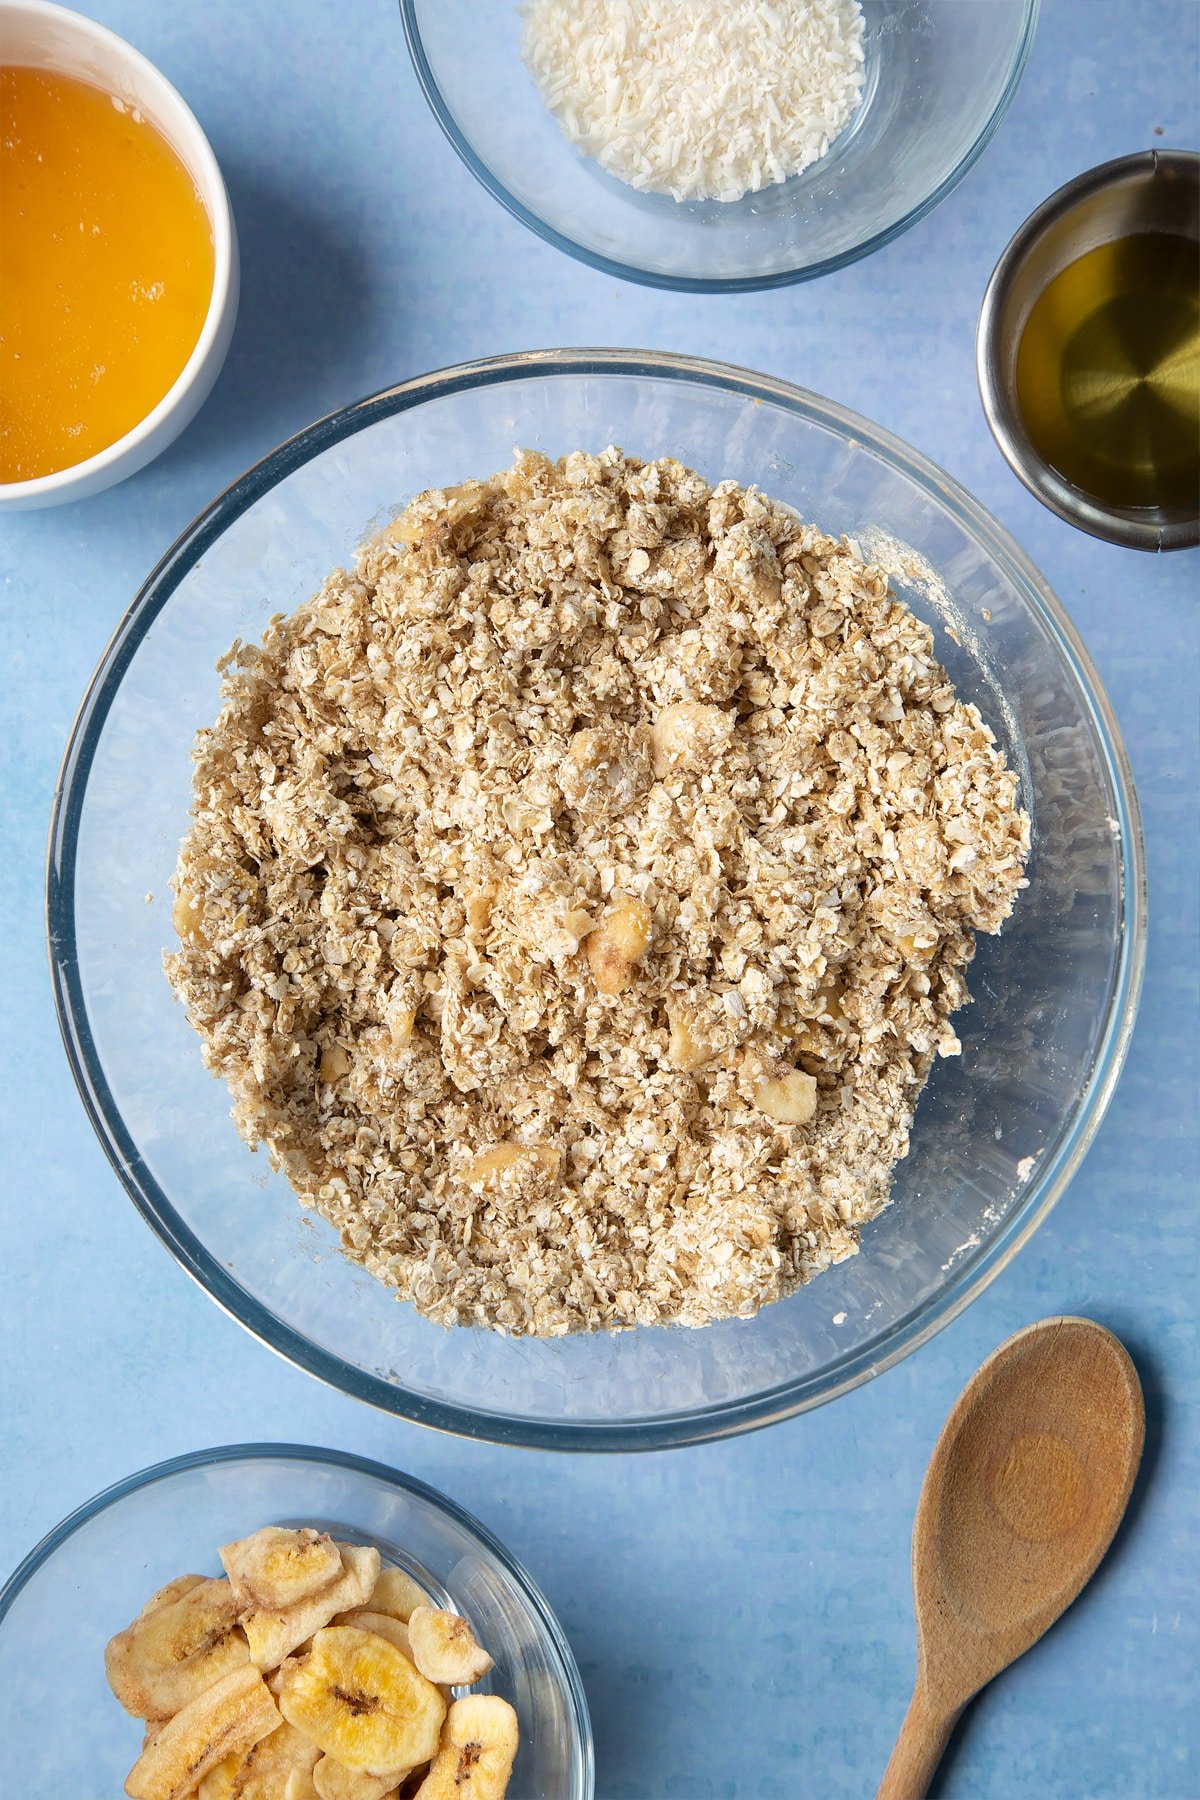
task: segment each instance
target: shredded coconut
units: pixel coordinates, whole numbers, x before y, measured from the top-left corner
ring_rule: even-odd
[[[551,461],[526,452],[505,475],[423,495],[291,616],[273,618],[260,646],[235,644],[224,661],[224,709],[198,736],[193,816],[174,880],[180,948],[165,961],[213,1070],[230,1083],[238,1127],[340,1231],[346,1251],[433,1319],[536,1334],[748,1315],[857,1248],[859,1228],[884,1206],[929,1065],[961,1048],[951,1026],[977,930],[998,931],[1022,885],[1029,821],[1015,807],[1016,781],[975,708],[956,699],[926,629],[890,592],[883,572],[757,491],[609,450]]]
[[[676,199],[735,200],[798,173],[825,154],[859,105],[864,77],[863,16],[859,0],[586,0],[527,0],[524,10],[524,59],[567,138],[614,176],[639,189],[670,193]]]

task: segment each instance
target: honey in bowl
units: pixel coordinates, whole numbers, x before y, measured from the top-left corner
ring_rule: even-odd
[[[1072,262],[1052,280],[1030,311],[1019,346],[1016,372],[1018,401],[1028,434],[1043,458],[1075,487],[1108,505],[1133,508],[1195,508],[1200,494],[1200,249],[1195,240],[1170,233],[1144,232],[1099,245]]]
[[[115,443],[150,413],[181,374],[200,336],[213,292],[214,254],[212,223],[191,177],[167,139],[123,99],[76,78],[43,68],[0,65],[0,482],[24,481],[71,467]]]

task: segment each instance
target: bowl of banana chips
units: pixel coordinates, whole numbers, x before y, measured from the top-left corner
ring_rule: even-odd
[[[35,1548],[0,1592],[0,1728],[18,1767],[39,1772],[23,1800],[124,1791],[133,1800],[505,1800],[593,1800],[592,1736],[578,1670],[561,1630],[532,1580],[486,1529],[443,1495],[384,1466],[321,1449],[266,1444],[203,1451],[145,1470],[90,1500]],[[70,1730],[63,1730],[63,1696],[71,1695]]]

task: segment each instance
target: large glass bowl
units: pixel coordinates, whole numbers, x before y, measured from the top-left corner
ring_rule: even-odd
[[[516,0],[400,0],[400,12],[418,78],[439,123],[467,166],[493,197],[542,238],[606,273],[672,289],[723,292],[783,285],[835,269],[885,244],[924,216],[952,190],[988,144],[1012,100],[1031,48],[1039,0],[863,0],[865,79],[860,106],[826,155],[799,175],[735,202],[676,202],[669,196],[639,192],[607,173],[567,141],[521,59],[522,21]]]
[[[562,1448],[657,1447],[719,1436],[792,1414],[848,1390],[930,1337],[998,1271],[1048,1211],[1079,1162],[1111,1094],[1131,1031],[1143,957],[1143,870],[1136,802],[1116,726],[1086,654],[1062,609],[1006,533],[945,475],[887,433],[829,402],[765,376],[659,354],[577,349],[500,358],[416,379],[329,417],[281,447],[216,501],[165,556],[120,626],[86,697],[65,757],[52,825],[48,903],[53,983],[67,1050],[86,1108],[130,1197],[185,1268],[224,1307],[282,1354],[351,1394],[421,1422],[496,1440]],[[517,442],[556,454],[615,443],[645,458],[668,453],[717,478],[756,484],[893,567],[895,588],[937,630],[937,649],[962,694],[977,702],[1019,775],[1034,827],[1028,886],[1002,936],[981,942],[970,982],[976,1001],[958,1017],[963,1056],[938,1063],[918,1109],[909,1157],[898,1167],[894,1203],[864,1231],[861,1253],[749,1321],[538,1341],[431,1325],[340,1252],[336,1237],[235,1134],[226,1089],[203,1070],[199,1045],[161,970],[162,949],[173,942],[168,884],[189,812],[192,734],[219,711],[217,660],[234,639],[256,640],[272,612],[290,610],[415,492],[506,467]]]
[[[107,1640],[131,1621],[153,1591],[183,1572],[220,1574],[216,1548],[267,1523],[319,1526],[344,1541],[375,1544],[386,1561],[407,1568],[443,1605],[452,1602],[472,1621],[496,1668],[475,1690],[502,1693],[518,1710],[522,1740],[511,1789],[522,1800],[593,1800],[593,1748],[586,1701],[572,1653],[543,1596],[515,1560],[476,1520],[434,1490],[373,1462],[326,1450],[286,1445],[244,1445],[197,1452],[150,1468],[101,1493],[66,1519],[27,1556],[0,1592],[0,1721],[6,1789],[23,1800],[61,1800],[116,1795],[140,1750],[141,1728],[116,1702],[105,1679],[103,1652]]]

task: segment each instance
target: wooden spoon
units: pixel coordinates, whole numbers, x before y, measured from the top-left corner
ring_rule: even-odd
[[[1112,1334],[1085,1318],[1048,1318],[1016,1334],[994,1352],[960,1395],[939,1437],[922,1486],[913,1532],[913,1577],[918,1640],[918,1668],[912,1699],[876,1800],[921,1800],[964,1706],[983,1686],[1029,1648],[1079,1594],[1107,1550],[1128,1502],[1144,1444],[1144,1406],[1138,1378],[1128,1354]]]

